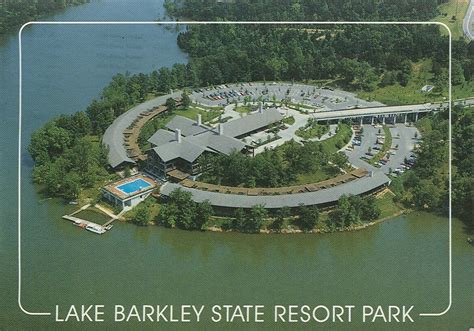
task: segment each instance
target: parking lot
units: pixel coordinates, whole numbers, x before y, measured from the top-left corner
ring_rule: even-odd
[[[306,105],[317,111],[337,110],[350,108],[382,106],[380,102],[369,102],[358,98],[353,94],[348,92],[326,88],[319,88],[310,85],[286,83],[240,83],[238,84],[227,84],[214,87],[203,88],[194,90],[190,96],[195,102],[210,106],[223,106],[229,103],[238,102],[244,102],[245,98],[250,101],[255,101],[259,100],[268,102],[286,100],[290,103]]]
[[[234,112],[234,104],[253,103],[263,101],[270,103],[286,100],[289,106],[280,108],[281,112],[287,117],[291,116],[295,119],[295,123],[291,125],[287,124],[277,134],[279,138],[257,147],[254,153],[260,153],[266,148],[273,148],[293,139],[301,144],[302,139],[295,134],[298,129],[304,126],[312,115],[319,112],[345,109],[384,106],[380,103],[365,101],[357,98],[354,94],[348,92],[317,87],[309,85],[286,83],[240,83],[238,84],[228,84],[194,90],[190,96],[193,101],[208,106],[225,106],[223,117],[229,117],[233,119],[248,115]],[[390,125],[390,132],[392,136],[392,145],[388,153],[374,167],[363,159],[370,159],[382,149],[385,137],[382,125],[365,124],[361,125],[362,133],[356,130],[350,145],[345,151],[348,156],[350,163],[356,167],[363,168],[373,171],[381,171],[387,174],[391,171],[395,175],[402,173],[414,163],[414,157],[413,150],[416,142],[414,138],[417,129],[403,124]],[[262,143],[275,135],[264,130],[246,138],[246,143]],[[305,113],[294,109],[297,104],[302,105],[302,109],[308,111]],[[320,140],[328,139],[331,134],[325,134]],[[335,131],[336,125],[331,125],[331,132]]]
[[[363,133],[358,140],[356,135],[352,141],[352,147],[344,152],[348,155],[349,162],[355,166],[361,168],[365,168],[372,171],[382,171],[387,174],[391,171],[393,175],[402,173],[413,165],[415,161],[415,156],[413,152],[418,139],[415,139],[415,132],[420,137],[418,130],[414,127],[403,124],[397,124],[389,128],[392,138],[392,142],[388,157],[381,160],[378,167],[372,165],[366,162],[363,158],[369,159],[378,153],[383,143],[383,128],[379,125],[362,124]],[[370,147],[372,155],[367,155]]]

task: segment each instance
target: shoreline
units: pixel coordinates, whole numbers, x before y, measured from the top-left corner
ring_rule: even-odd
[[[235,230],[224,230],[220,227],[216,226],[209,226],[202,229],[201,232],[226,233],[252,234],[255,235],[281,235],[304,234],[327,234],[339,232],[351,232],[360,231],[393,219],[400,216],[409,214],[414,211],[410,209],[403,209],[393,214],[384,217],[376,220],[365,223],[342,228],[337,228],[331,231],[330,229],[316,229],[306,232],[296,228],[292,229],[287,228],[280,231],[276,231],[268,229],[260,229],[260,231],[255,233],[248,233]],[[119,222],[127,223],[138,226],[130,219],[119,218]],[[166,228],[165,226],[159,224],[155,221],[150,221],[147,226],[156,226]],[[174,227],[170,229],[176,230],[187,231],[179,228]]]

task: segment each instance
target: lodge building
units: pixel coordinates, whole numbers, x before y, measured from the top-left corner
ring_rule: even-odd
[[[203,124],[200,113],[195,121],[181,116],[176,116],[166,125],[166,129],[159,129],[148,141],[153,146],[148,152],[146,171],[159,178],[167,179],[170,172],[176,170],[193,176],[199,174],[200,170],[198,160],[201,155],[208,153],[220,153],[228,155],[234,151],[253,154],[253,147],[243,142],[244,138],[251,134],[265,129],[272,124],[279,122],[283,119],[283,115],[276,109],[263,110],[261,107],[258,112],[225,123],[221,123],[215,128]]]

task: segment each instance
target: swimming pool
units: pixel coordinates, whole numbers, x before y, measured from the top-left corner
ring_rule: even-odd
[[[130,195],[136,192],[144,189],[151,186],[151,184],[144,180],[139,178],[131,182],[117,186],[117,190],[118,189],[128,195]]]

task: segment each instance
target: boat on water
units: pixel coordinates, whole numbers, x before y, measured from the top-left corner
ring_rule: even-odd
[[[98,234],[102,234],[106,232],[106,230],[104,228],[91,225],[87,225],[86,227],[86,231],[87,230],[94,233]]]
[[[474,245],[474,239],[473,239],[469,237],[468,236],[467,241],[468,243],[472,245]]]
[[[114,226],[111,224],[107,226],[106,225],[105,230],[109,230]]]
[[[86,228],[87,224],[80,222],[75,222],[72,224],[81,228]]]

